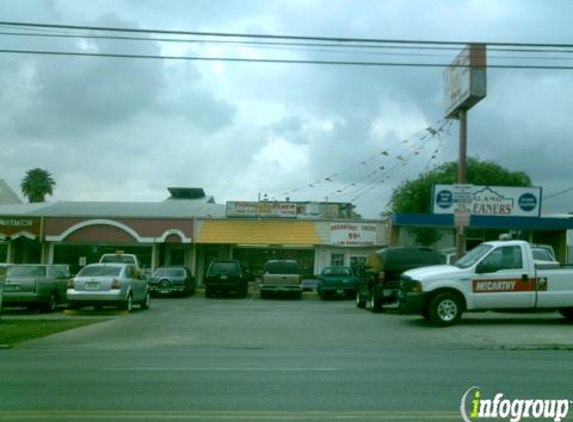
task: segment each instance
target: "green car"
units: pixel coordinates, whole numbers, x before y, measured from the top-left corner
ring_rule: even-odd
[[[317,291],[322,300],[332,296],[343,296],[354,297],[357,279],[350,266],[326,266],[321,272],[317,286]]]

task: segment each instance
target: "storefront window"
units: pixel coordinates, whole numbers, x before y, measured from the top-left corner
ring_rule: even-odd
[[[345,255],[344,254],[336,253],[332,253],[331,256],[331,265],[334,266],[343,266],[344,264],[344,259]]]
[[[350,266],[354,269],[364,268],[366,264],[367,257],[365,256],[351,256],[350,259]]]

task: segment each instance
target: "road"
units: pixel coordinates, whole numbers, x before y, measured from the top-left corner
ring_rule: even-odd
[[[573,398],[572,327],[556,314],[522,315],[479,314],[465,316],[460,326],[434,329],[418,317],[400,315],[393,311],[377,314],[357,309],[352,301],[341,300],[321,301],[311,294],[302,300],[273,300],[193,297],[188,299],[155,299],[149,311],[136,311],[131,314],[111,312],[111,320],[22,344],[10,350],[0,350],[0,420],[51,421],[59,420],[108,421],[167,421],[171,420],[242,421],[426,421],[461,420],[460,405],[462,395],[472,386],[479,386],[489,398],[500,392],[509,398]],[[53,316],[59,318],[101,316],[95,310]]]

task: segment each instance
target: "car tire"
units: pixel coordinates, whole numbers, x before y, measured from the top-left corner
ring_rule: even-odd
[[[445,292],[437,295],[431,300],[429,308],[429,319],[433,324],[441,326],[448,326],[456,324],[460,319],[463,311],[461,302],[457,295],[449,292]]]
[[[56,311],[58,302],[57,303],[57,298],[55,294],[51,293],[49,298],[48,301],[41,306],[41,311],[45,313],[50,313]]]
[[[360,309],[364,309],[366,306],[366,302],[362,297],[362,296],[358,290],[357,289],[355,296],[356,303],[356,307]]]
[[[120,307],[122,309],[128,312],[129,313],[131,313],[133,309],[133,298],[131,293],[129,293],[129,294],[125,301]]]
[[[382,299],[377,297],[374,293],[371,293],[369,299],[368,306],[371,312],[376,313],[381,312],[382,310]]]
[[[150,308],[151,297],[149,292],[147,292],[144,299],[140,304],[140,309],[142,310],[146,310]]]

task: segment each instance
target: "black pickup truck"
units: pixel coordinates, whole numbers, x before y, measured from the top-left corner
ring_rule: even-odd
[[[441,259],[438,253],[431,248],[423,247],[387,246],[371,254],[367,259],[365,266],[358,271],[358,280],[356,286],[356,307],[361,308],[367,307],[373,312],[381,311],[382,305],[397,302],[401,272],[420,267],[441,264]]]

